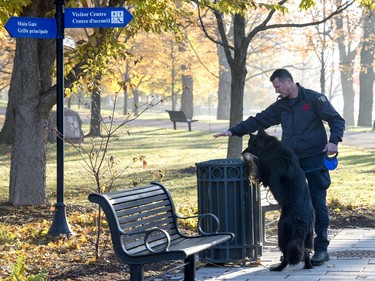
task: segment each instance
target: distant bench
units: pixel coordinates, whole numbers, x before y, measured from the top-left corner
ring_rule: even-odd
[[[188,119],[183,111],[172,111],[166,110],[166,112],[168,112],[170,119],[173,123],[174,127],[174,130],[176,130],[176,123],[178,122],[187,123],[188,125],[189,131],[191,131],[191,123],[194,122],[199,121],[197,120]]]
[[[110,230],[115,255],[123,262],[130,265],[130,281],[144,281],[144,264],[162,261],[185,260],[185,281],[191,281],[196,280],[196,253],[205,250],[234,238],[234,233],[218,233],[219,221],[215,215],[209,213],[191,217],[198,218],[198,226],[199,234],[186,236],[178,226],[178,220],[187,218],[180,217],[176,214],[174,205],[170,194],[166,187],[159,183],[153,182],[148,185],[105,193],[91,193],[88,200],[99,204],[104,211]],[[203,232],[202,225],[208,226],[212,233]]]

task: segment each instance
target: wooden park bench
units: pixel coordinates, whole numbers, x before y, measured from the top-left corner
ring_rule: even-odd
[[[197,120],[188,119],[183,111],[174,111],[166,110],[166,112],[168,112],[170,119],[173,122],[174,130],[176,130],[176,123],[178,122],[187,123],[189,131],[191,131],[191,123],[194,122],[199,121]]]
[[[217,217],[212,214],[197,215],[189,218],[197,218],[199,234],[186,236],[178,226],[178,220],[187,218],[180,217],[176,214],[174,205],[170,194],[166,187],[159,183],[153,182],[148,185],[117,191],[99,194],[93,193],[89,195],[89,201],[99,204],[104,211],[110,230],[114,252],[119,259],[130,266],[130,281],[144,281],[144,264],[162,261],[185,260],[184,268],[185,280],[195,280],[196,264],[196,254],[213,246],[217,245],[234,238],[234,233],[218,233],[219,221]],[[203,232],[202,227],[212,230],[216,224],[216,229],[209,233]]]

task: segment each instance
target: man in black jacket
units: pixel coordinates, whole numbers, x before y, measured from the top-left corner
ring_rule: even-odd
[[[326,203],[327,190],[331,182],[328,170],[324,167],[323,160],[326,155],[336,154],[338,151],[338,143],[342,141],[343,133],[345,129],[345,121],[333,107],[325,96],[312,90],[303,88],[300,84],[294,82],[292,75],[285,69],[278,69],[271,75],[270,79],[277,94],[279,94],[278,100],[261,112],[234,126],[226,131],[215,134],[214,137],[227,136],[241,136],[252,133],[260,129],[266,129],[271,126],[281,124],[282,132],[282,143],[295,152],[306,175],[315,212],[316,220],[315,225],[314,254],[311,260],[313,265],[321,265],[330,259],[327,250],[329,243],[328,238],[329,212]],[[330,131],[329,139],[327,143],[327,136],[323,121],[327,121]]]

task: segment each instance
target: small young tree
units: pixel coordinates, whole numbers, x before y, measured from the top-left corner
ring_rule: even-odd
[[[93,137],[89,139],[89,145],[76,144],[72,143],[72,144],[80,154],[83,161],[83,166],[92,177],[95,183],[97,193],[107,192],[113,189],[115,181],[121,176],[134,164],[138,162],[142,163],[143,168],[147,168],[147,162],[144,155],[135,156],[130,159],[125,166],[120,166],[120,159],[116,159],[116,155],[112,154],[110,146],[112,142],[116,141],[118,138],[116,134],[118,130],[130,122],[140,117],[144,112],[162,102],[163,100],[156,101],[156,98],[147,103],[138,106],[136,115],[134,112],[128,114],[122,121],[115,118],[115,114],[118,94],[116,94],[113,104],[111,115],[105,118],[101,118],[99,123],[103,131],[102,137]],[[102,212],[99,206],[98,215],[96,220],[97,226],[97,234],[95,246],[96,252],[96,258],[100,257],[99,250],[99,244],[102,231]]]

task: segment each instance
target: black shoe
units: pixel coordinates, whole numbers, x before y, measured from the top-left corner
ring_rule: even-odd
[[[312,258],[311,257],[311,262],[313,266],[318,266],[322,265],[326,262],[330,260],[329,256],[326,250],[321,252],[315,252]]]

